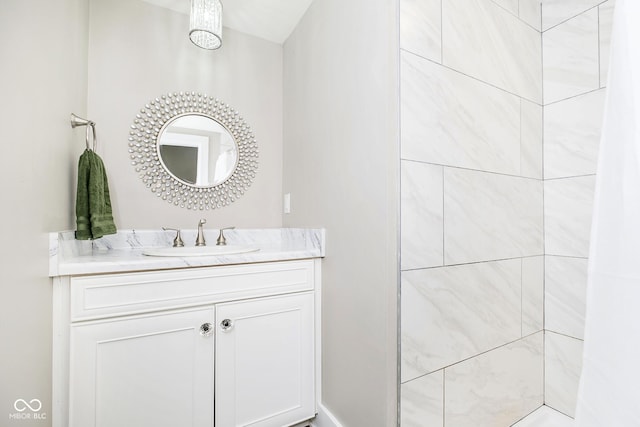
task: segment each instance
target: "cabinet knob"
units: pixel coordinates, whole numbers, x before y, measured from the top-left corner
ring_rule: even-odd
[[[222,331],[226,332],[230,331],[233,327],[233,322],[229,319],[225,319],[220,322],[220,326]]]
[[[205,323],[200,326],[200,334],[205,337],[212,335],[213,331],[213,327],[211,323]]]

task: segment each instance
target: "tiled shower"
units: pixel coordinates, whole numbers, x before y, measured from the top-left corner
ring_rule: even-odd
[[[597,153],[605,93],[608,50],[614,0],[522,0],[400,0],[401,67],[401,426],[508,427],[544,404],[570,416],[574,415],[582,352],[587,259]]]

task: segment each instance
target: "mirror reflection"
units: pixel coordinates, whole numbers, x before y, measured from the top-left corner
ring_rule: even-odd
[[[211,187],[222,183],[231,176],[236,166],[238,158],[238,152],[237,145],[229,131],[219,122],[208,116],[197,114],[186,114],[177,117],[166,124],[159,134],[157,145],[160,160],[169,173],[185,183],[199,187]]]

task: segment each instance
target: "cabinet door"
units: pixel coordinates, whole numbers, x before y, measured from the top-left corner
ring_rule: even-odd
[[[216,305],[216,395],[215,414],[217,427],[247,426],[258,427],[279,427],[291,425],[315,416],[314,367],[314,302],[312,293],[299,294]]]
[[[70,427],[173,427],[180,426],[211,427],[213,423],[214,324],[214,308],[114,319],[85,324],[76,324],[71,327],[70,392]],[[206,334],[207,326],[201,326],[207,323],[211,326]]]

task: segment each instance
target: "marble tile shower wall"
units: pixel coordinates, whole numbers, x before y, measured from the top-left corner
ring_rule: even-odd
[[[587,275],[587,262],[598,149],[606,90],[607,71],[614,0],[544,0],[542,10],[543,46],[544,128],[545,269],[545,404],[570,416],[574,416],[582,357]]]
[[[406,427],[507,427],[543,404],[544,211],[543,206],[543,137],[542,20],[539,0],[401,0],[401,284],[401,426]]]

